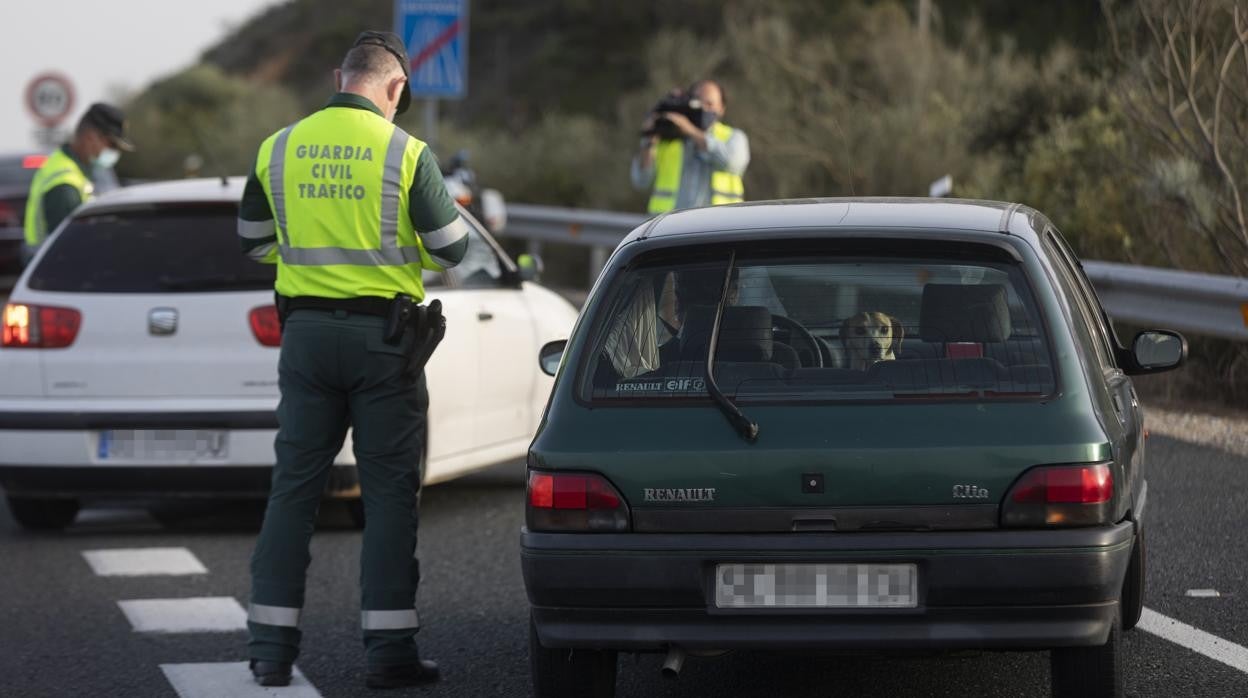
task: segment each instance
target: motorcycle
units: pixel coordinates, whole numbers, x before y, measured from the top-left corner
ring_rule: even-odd
[[[499,234],[505,229],[507,220],[506,207],[504,197],[498,190],[480,187],[475,172],[470,168],[468,151],[460,149],[442,167],[442,173],[447,190],[451,197],[466,209],[493,234]]]

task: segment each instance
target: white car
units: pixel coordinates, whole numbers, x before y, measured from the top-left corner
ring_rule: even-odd
[[[14,516],[26,527],[56,528],[71,523],[82,500],[90,498],[189,496],[265,496],[274,460],[279,332],[272,288],[274,267],[251,262],[241,252],[234,228],[244,180],[201,179],[141,185],[107,193],[83,206],[55,232],[20,278],[3,312],[0,351],[0,479]],[[445,274],[425,272],[429,297],[442,300],[449,330],[426,369],[430,396],[424,472],[425,483],[435,483],[526,454],[553,381],[538,369],[537,352],[544,343],[568,336],[578,311],[558,295],[530,281],[476,221],[464,262]],[[328,496],[354,499],[357,516],[359,492],[350,438],[335,461]]]

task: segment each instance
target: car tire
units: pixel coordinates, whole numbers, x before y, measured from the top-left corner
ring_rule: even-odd
[[[529,647],[530,651],[530,668],[534,694],[538,698],[613,698],[615,694],[618,652],[614,650],[598,650],[547,648],[541,644],[534,622],[530,617]]]
[[[34,530],[57,530],[62,529],[74,522],[80,507],[79,502],[74,499],[40,499],[15,497],[9,496],[7,499],[9,508],[15,520],[24,528]]]
[[[1056,698],[1121,698],[1123,694],[1121,655],[1121,626],[1119,614],[1115,615],[1106,643],[1100,646],[1059,648],[1051,650],[1050,667],[1052,695]]]
[[[1135,544],[1133,548],[1122,590],[1120,605],[1122,621],[1122,629],[1126,631],[1134,628],[1141,618],[1144,605],[1144,598],[1147,554],[1143,529],[1139,527]]]

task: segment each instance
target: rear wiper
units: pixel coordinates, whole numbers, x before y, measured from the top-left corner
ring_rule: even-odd
[[[162,276],[158,278],[158,283],[161,288],[169,290],[202,289],[228,289],[235,288],[250,289],[258,287],[264,288],[272,284],[272,279],[264,277],[235,275],[208,275],[193,277],[178,277]]]
[[[730,255],[712,326],[705,369],[705,382],[709,394],[728,420],[746,440],[752,443],[757,440],[759,433],[758,424],[745,415],[720,389],[716,382],[713,369],[719,332],[735,262],[735,249]]]

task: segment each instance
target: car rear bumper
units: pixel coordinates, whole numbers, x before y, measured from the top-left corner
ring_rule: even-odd
[[[156,429],[205,428],[247,430],[267,429],[275,430],[278,425],[275,410],[206,411],[173,411],[147,412],[125,411],[78,411],[62,410],[41,412],[30,410],[0,411],[0,430],[45,431],[88,430],[134,428]]]
[[[273,409],[214,410],[208,411],[171,410],[148,412],[115,409],[71,411],[0,410],[0,486],[12,497],[74,497],[83,499],[175,497],[267,497],[272,475],[277,421]],[[169,460],[159,455],[119,456],[103,446],[104,436],[117,430],[206,430],[222,434],[221,451]],[[333,465],[327,495],[351,498],[359,494],[357,470],[350,460]],[[350,455],[350,440],[342,453]]]
[[[112,466],[56,467],[2,465],[0,469],[0,485],[9,496],[39,498],[71,497],[82,499],[143,498],[222,498],[262,498],[268,495],[273,469],[271,465],[242,466]],[[355,465],[336,465],[331,468],[327,497],[354,497],[359,495],[358,473]]]
[[[919,649],[1034,649],[1103,644],[1111,627],[1134,538],[1134,525],[1129,522],[1110,527],[1056,531],[999,531],[920,533],[789,534],[578,534],[522,533],[522,567],[539,637],[546,646],[655,650],[673,644],[692,649],[797,649],[864,650]],[[915,563],[918,570],[918,607],[906,609],[806,610],[728,610],[714,607],[712,585],[715,565],[724,562],[767,563],[790,562]]]

